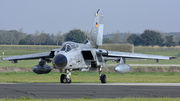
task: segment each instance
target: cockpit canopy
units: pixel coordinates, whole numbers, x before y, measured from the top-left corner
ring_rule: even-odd
[[[71,49],[75,49],[79,47],[78,44],[77,44],[73,42],[66,42],[63,44],[62,45],[60,49],[62,51],[66,51],[67,52],[73,50]]]

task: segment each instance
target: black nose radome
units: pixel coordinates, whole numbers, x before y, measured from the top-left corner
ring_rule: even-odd
[[[59,54],[55,55],[55,57],[53,59],[53,64],[57,67],[55,68],[63,69],[67,64],[67,59],[64,55],[60,54]]]

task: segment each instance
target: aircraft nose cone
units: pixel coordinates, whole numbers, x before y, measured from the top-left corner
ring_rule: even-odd
[[[55,68],[63,69],[67,64],[67,58],[62,54],[58,54],[54,56],[56,57],[53,58],[53,64],[57,67]]]

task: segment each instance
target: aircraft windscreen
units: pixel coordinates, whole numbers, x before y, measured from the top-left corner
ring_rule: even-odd
[[[66,45],[64,45],[62,49],[61,50],[61,51],[65,51],[66,47]]]
[[[67,47],[67,51],[66,49],[67,52],[71,50],[71,48],[68,44]]]
[[[72,49],[78,48],[78,46],[76,44],[72,43],[68,44],[72,47]]]
[[[61,51],[70,51],[70,50],[80,47],[78,45],[72,42],[68,42],[70,43],[66,43],[62,45]]]

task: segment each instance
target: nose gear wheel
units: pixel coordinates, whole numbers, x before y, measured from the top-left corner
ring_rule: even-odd
[[[64,74],[62,74],[60,78],[60,82],[63,83],[71,83],[71,78],[66,78],[66,75]]]

